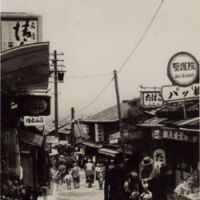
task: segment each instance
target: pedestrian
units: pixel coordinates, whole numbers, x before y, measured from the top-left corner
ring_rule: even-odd
[[[139,200],[139,179],[138,174],[134,171],[130,172],[130,173],[127,179],[124,184],[125,194],[125,198],[128,200]]]
[[[61,184],[65,181],[63,179],[66,174],[67,170],[66,165],[62,162],[60,162],[60,164],[58,168],[59,174],[59,180],[60,178],[59,183]]]
[[[70,172],[68,171],[64,178],[65,183],[67,184],[67,188],[68,190],[71,189],[72,180],[72,176]]]
[[[91,161],[91,159],[88,159],[88,161],[85,165],[85,166],[84,170],[85,168],[86,182],[88,183],[88,187],[92,187],[92,183],[94,183],[95,166],[94,165]]]
[[[79,174],[80,169],[78,165],[76,164],[78,163],[74,163],[73,166],[71,173],[72,175],[74,188],[76,189],[80,187],[80,172]]]
[[[96,170],[96,177],[99,185],[99,189],[102,189],[103,188],[103,184],[105,177],[105,167],[103,163],[99,163],[101,164],[96,164],[98,165],[95,170]]]
[[[140,195],[140,200],[153,200],[152,197],[152,193],[151,192],[148,188],[148,183],[146,183],[144,182],[142,186],[143,186],[143,188],[144,192]]]
[[[124,184],[126,177],[126,170],[123,161],[123,157],[120,155],[115,158],[115,165],[112,164],[108,170],[106,174],[105,186],[104,191],[105,196],[105,200],[124,200],[125,193],[124,190]]]

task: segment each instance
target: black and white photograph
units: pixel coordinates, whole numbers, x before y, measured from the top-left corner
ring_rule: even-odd
[[[0,75],[1,79],[0,114],[0,148],[0,200],[200,200],[200,115],[199,111],[200,89],[199,75],[200,55],[200,0],[0,0],[1,25],[0,46]]]

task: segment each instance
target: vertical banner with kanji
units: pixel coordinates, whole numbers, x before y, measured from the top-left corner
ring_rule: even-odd
[[[3,51],[28,44],[34,43],[38,42],[38,20],[36,19],[22,19],[16,20],[18,19],[13,19],[11,20],[2,20],[1,23],[2,28],[1,45],[1,51]]]

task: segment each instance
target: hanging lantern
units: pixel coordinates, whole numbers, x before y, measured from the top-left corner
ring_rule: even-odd
[[[59,81],[63,82],[64,80],[64,71],[59,71],[58,74],[58,81]]]

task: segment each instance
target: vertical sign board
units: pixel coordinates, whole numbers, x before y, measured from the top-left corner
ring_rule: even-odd
[[[161,94],[161,92],[159,91],[155,91],[151,90],[149,91],[141,91],[140,94],[140,102],[142,106],[142,107],[147,108],[157,108],[162,106],[163,104],[163,100]]]
[[[102,125],[100,124],[95,124],[95,142],[100,142],[104,141],[104,130]]]
[[[18,13],[2,13],[1,18],[1,27],[2,31],[1,38],[1,51],[9,50],[10,49],[21,46],[33,43],[41,42],[41,16]]]

